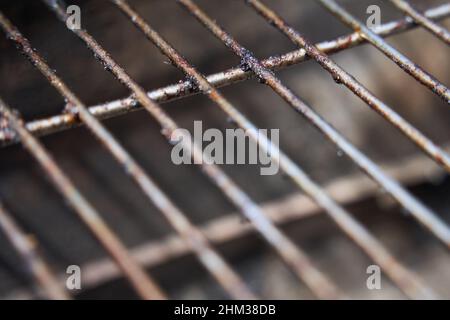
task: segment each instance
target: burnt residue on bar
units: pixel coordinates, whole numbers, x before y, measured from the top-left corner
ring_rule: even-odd
[[[441,40],[448,45],[450,45],[450,32],[445,28],[436,23],[430,19],[424,14],[415,9],[412,5],[405,0],[390,0],[391,3],[404,13],[409,16],[418,24],[422,26]]]
[[[46,135],[82,125],[79,118],[72,114],[64,113],[44,119],[39,119],[31,121],[26,124],[28,130],[34,134],[39,135]],[[100,119],[105,119],[122,115],[141,108],[133,95],[125,98],[88,107],[91,114]],[[192,88],[190,82],[183,81],[165,87],[150,91],[146,94],[153,100],[161,103],[173,101],[195,94],[199,93],[198,88]],[[357,32],[339,37],[333,40],[320,42],[315,45],[320,51],[329,54],[333,54],[361,44],[366,43],[366,40]],[[304,50],[300,49],[283,54],[270,57],[260,62],[266,67],[273,70],[277,70],[301,63],[309,59]],[[235,67],[218,73],[212,74],[206,77],[209,83],[217,87],[225,86],[249,79],[255,75],[251,72],[245,72],[239,67]],[[376,27],[373,31],[380,36],[384,37],[391,36],[417,26],[411,18],[405,16],[405,18],[390,22]],[[436,20],[445,18],[450,15],[450,4],[444,4],[428,10],[424,13],[427,18]],[[18,142],[13,133],[4,128],[0,128],[0,145],[7,145]]]
[[[341,6],[333,0],[318,0],[321,4],[344,23],[360,34],[369,42],[406,72],[437,95],[448,104],[450,104],[450,89],[443,84],[408,58],[386,42],[363,23],[359,21]]]
[[[417,129],[405,120],[392,109],[379,99],[350,74],[344,70],[330,58],[316,47],[298,31],[293,28],[277,14],[258,0],[248,0],[246,2],[268,21],[281,31],[293,42],[305,50],[307,55],[319,63],[324,69],[328,71],[336,82],[344,84],[345,86],[396,127],[417,145],[437,163],[450,173],[450,157],[439,147]]]

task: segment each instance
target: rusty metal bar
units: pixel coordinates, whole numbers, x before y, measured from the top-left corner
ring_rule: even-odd
[[[442,165],[450,173],[450,157],[440,148],[435,145],[421,134],[418,130],[404,120],[373,95],[352,76],[345,71],[340,67],[325,54],[321,52],[309,41],[297,31],[290,26],[277,14],[258,0],[244,0],[269,22],[281,31],[292,41],[304,49],[308,55],[318,62],[322,66],[336,79],[347,86],[353,92],[369,104],[373,106],[391,122],[394,122],[396,126],[400,128],[420,146],[422,146],[428,150],[427,152],[437,163]],[[431,224],[438,226],[437,223],[442,223],[443,231],[446,226],[435,217],[423,212],[418,212],[417,217],[423,224],[431,226]],[[393,192],[387,188],[389,192]]]
[[[178,2],[183,6],[230,49],[243,60],[243,64],[253,71],[260,81],[272,88],[275,92],[297,111],[303,115],[313,124],[345,154],[351,159],[365,172],[385,190],[389,193],[406,209],[448,247],[450,247],[450,230],[443,221],[437,217],[434,213],[415,198],[394,180],[387,175],[371,160],[355,147],[335,129],[280,81],[273,72],[263,66],[254,56],[250,51],[243,47],[238,43],[223,29],[212,19],[190,0],[179,0]]]
[[[369,42],[406,72],[441,98],[448,104],[450,104],[450,91],[447,87],[421,68],[408,58],[393,47],[372,31],[363,23],[358,20],[342,7],[333,0],[318,0],[323,6],[344,23],[359,33]]]
[[[450,32],[445,28],[436,23],[415,9],[411,4],[404,0],[390,0],[391,3],[404,13],[409,16],[418,24],[422,26],[441,40],[448,45],[450,45]]]
[[[23,230],[17,223],[1,202],[0,203],[0,228],[4,233],[22,260],[25,266],[25,270],[29,273],[39,287],[42,288],[47,298],[58,300],[66,300],[71,299],[70,295],[64,289],[62,282],[58,281],[57,277],[51,269],[40,252],[39,252],[37,240]]]
[[[396,127],[417,145],[437,163],[445,168],[450,174],[450,156],[417,129],[409,123],[393,110],[379,99],[350,74],[343,69],[324,53],[317,48],[299,32],[292,27],[271,9],[258,0],[243,0],[248,4],[270,23],[272,24],[285,35],[294,43],[305,50],[307,55],[320,64],[324,69],[330,73],[335,81],[343,84],[356,95],[382,116]]]
[[[19,137],[23,145],[42,167],[48,175],[58,191],[63,195],[66,200],[93,234],[117,263],[138,293],[144,298],[149,299],[159,299],[164,298],[164,295],[158,287],[146,274],[144,270],[139,266],[129,254],[125,247],[114,233],[109,228],[97,212],[87,201],[63,172],[40,142],[27,131],[20,117],[11,109],[10,109],[0,97],[0,112],[4,117],[10,127]],[[0,22],[3,26],[4,17],[0,11]]]
[[[384,179],[380,181],[384,184],[388,183],[398,185],[394,180],[386,178],[384,174],[375,164],[371,162],[327,123],[280,82],[271,71],[266,68],[246,49],[241,46],[212,19],[190,0],[179,0],[178,2],[185,8],[209,30],[236,54],[242,58],[244,64],[253,71],[262,82],[268,85],[291,105],[303,114],[339,146],[343,147],[344,152],[352,152],[361,160],[365,160],[364,164],[371,170],[381,174]],[[408,296],[415,297],[428,294],[428,288],[422,286],[421,281],[398,263],[382,245],[360,224],[323,192],[321,188],[313,182],[306,175],[300,180],[293,181],[323,207],[327,210],[332,219],[340,226],[343,231],[365,250],[378,264],[384,268],[391,277]],[[443,233],[437,235],[444,235],[445,244],[449,245],[450,233],[443,224],[437,226],[442,228]],[[400,190],[409,196],[412,201],[419,203],[399,186]],[[303,174],[297,170],[293,176]]]
[[[255,297],[245,285],[239,277],[223,259],[210,245],[204,236],[171,201],[167,196],[145,172],[137,162],[111,134],[88,110],[80,100],[55,73],[48,65],[35,49],[34,51],[28,40],[11,23],[7,23],[4,28],[8,36],[19,48],[37,69],[39,69],[49,82],[62,96],[70,107],[71,111],[78,116],[83,122],[122,166],[124,170],[139,187],[149,199],[163,214],[170,224],[186,241],[197,255],[200,261],[211,273],[231,296],[237,299],[254,299]],[[2,23],[0,15],[0,25]]]
[[[231,202],[235,204],[248,219],[253,223],[255,227],[266,240],[273,247],[299,278],[303,280],[319,298],[338,298],[342,296],[338,289],[332,284],[328,278],[315,268],[305,253],[304,253],[267,218],[257,204],[252,201],[247,194],[240,189],[223,171],[204,155],[201,149],[182,131],[178,131],[180,142],[185,151],[191,155],[195,164],[200,164],[203,171]],[[85,29],[72,30],[87,46],[104,66],[108,70],[123,84],[133,92],[137,100],[160,124],[162,128],[161,133],[170,143],[172,135],[179,127],[161,108],[161,107],[148,97],[146,93],[126,72],[121,66],[117,64]],[[66,8],[57,0],[43,0],[63,23],[67,20]]]
[[[81,124],[80,119],[71,113],[65,113],[42,119],[34,120],[27,123],[26,126],[29,131],[36,135],[44,135],[57,132],[77,126]],[[88,107],[91,114],[100,119],[104,119],[121,115],[141,108],[134,97],[130,96],[125,98]],[[199,93],[198,88],[193,87],[189,81],[173,84],[159,89],[153,90],[147,93],[152,100],[159,102],[166,102],[171,101],[195,94]],[[316,47],[321,51],[328,54],[333,54],[352,47],[365,43],[367,41],[357,32],[339,37],[333,40],[317,43]],[[207,76],[207,81],[216,87],[220,87],[233,84],[251,78],[254,74],[250,71],[244,71],[240,67],[236,67]],[[260,62],[266,67],[272,70],[276,70],[304,62],[309,59],[304,50],[298,49],[281,55],[277,55],[266,59]],[[408,30],[416,26],[413,20],[409,17],[397,20],[375,27],[373,31],[377,34],[383,37],[391,36],[403,31]],[[425,12],[425,16],[430,19],[439,20],[450,16],[450,4],[444,4],[430,9]],[[18,142],[12,133],[4,130],[0,130],[0,146]]]

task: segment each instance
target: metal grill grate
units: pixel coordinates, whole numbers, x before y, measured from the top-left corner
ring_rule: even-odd
[[[191,223],[183,212],[170,199],[99,120],[129,112],[142,106],[160,124],[162,133],[170,143],[171,132],[179,128],[175,121],[160,107],[159,103],[202,92],[240,127],[250,133],[250,137],[262,150],[279,150],[278,162],[282,171],[324,211],[350,239],[360,246],[371,259],[380,266],[396,285],[410,298],[436,298],[436,294],[419,276],[404,266],[359,222],[324,189],[311,179],[306,172],[268,139],[257,135],[258,128],[218,91],[219,87],[255,77],[284,99],[288,105],[301,114],[378,185],[448,248],[450,247],[450,229],[438,216],[359,150],[283,83],[273,72],[278,69],[312,59],[330,73],[336,82],[343,84],[370,107],[398,129],[446,171],[450,173],[450,157],[446,152],[404,119],[331,59],[328,55],[367,42],[373,45],[418,81],[430,89],[448,104],[450,100],[449,89],[383,40],[387,36],[421,25],[447,44],[449,40],[448,32],[433,21],[450,15],[450,4],[428,9],[422,14],[403,1],[391,1],[409,16],[403,19],[384,24],[371,31],[333,0],[318,0],[322,5],[356,31],[354,33],[314,45],[267,6],[258,0],[246,0],[247,4],[301,49],[260,61],[237,41],[191,0],[177,1],[226,46],[242,60],[240,67],[207,76],[202,74],[156,31],[124,0],[111,0],[140,31],[178,68],[187,76],[187,81],[149,92],[145,91],[109,54],[86,30],[72,30],[88,47],[103,66],[133,94],[123,99],[94,106],[86,106],[44,60],[6,16],[0,13],[0,24],[7,36],[44,76],[66,101],[66,110],[63,114],[26,123],[1,99],[0,110],[4,118],[0,139],[3,145],[19,142],[23,144],[49,176],[57,189],[111,256],[142,298],[165,298],[165,293],[144,271],[110,228],[74,185],[35,136],[55,132],[82,124],[92,132],[153,204],[158,208],[177,233],[183,250],[195,253],[199,260],[232,298],[257,298],[244,282],[213,247],[203,230]],[[305,283],[318,298],[344,298],[345,294],[321,271],[301,248],[293,243],[275,223],[274,215],[270,215],[217,166],[203,162],[200,169],[251,223],[253,228],[268,242],[299,279]],[[67,298],[66,293],[57,287],[58,277],[53,274],[6,210],[0,208],[0,225],[23,258],[34,278],[50,298]],[[67,20],[66,7],[62,2],[55,0],[43,0],[63,23]],[[198,145],[184,144],[198,162],[205,157]],[[224,237],[232,238],[245,231],[230,231]],[[225,227],[225,223],[217,222],[217,228]],[[189,136],[181,141],[191,141]]]

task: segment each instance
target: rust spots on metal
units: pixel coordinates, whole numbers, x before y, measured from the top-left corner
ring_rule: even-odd
[[[423,14],[416,10],[411,4],[404,0],[391,0],[389,1],[397,7],[397,8],[410,17],[418,24],[422,26],[426,29],[431,33],[448,45],[450,45],[450,32],[446,29],[431,20]]]
[[[438,80],[418,66],[412,61],[386,42],[378,35],[367,27],[360,21],[354,17],[340,5],[333,0],[318,0],[322,5],[344,23],[360,34],[369,42],[406,72],[419,82],[428,88],[448,104],[450,104],[450,90]],[[422,24],[426,22],[422,20],[416,15],[414,20],[422,22]],[[398,6],[401,3],[406,3],[403,1],[395,1]],[[409,14],[413,14],[412,10],[408,10]],[[448,171],[450,168],[450,160],[447,169]]]
[[[314,59],[326,70],[330,73],[336,83],[343,84],[387,120],[395,126],[417,145],[434,160],[450,173],[450,157],[440,148],[405,120],[392,109],[376,97],[350,74],[344,70],[323,52],[321,51],[302,35],[291,27],[279,16],[258,0],[251,0],[246,2],[253,7],[256,11],[280,30],[293,42],[305,50],[307,55]],[[438,83],[432,87],[435,92],[442,93],[449,90],[444,86]],[[411,62],[410,67],[416,72],[422,72],[418,66]],[[395,56],[394,62],[398,62],[399,57]],[[325,0],[321,2],[329,3],[333,1]],[[403,63],[402,68],[408,69]]]
[[[79,119],[68,116],[65,114],[60,114],[44,119],[33,120],[27,123],[27,129],[34,134],[39,135],[49,134],[72,128],[82,124]],[[129,97],[88,107],[91,114],[100,119],[105,119],[118,116],[133,111],[137,110],[141,107],[137,102],[135,98]],[[194,94],[199,94],[198,89],[190,93],[186,83],[176,83],[147,93],[152,100],[159,102],[167,102],[182,98]],[[348,35],[342,36],[330,41],[319,42],[316,46],[319,50],[325,53],[330,54],[365,43],[366,40],[358,33],[355,32]],[[260,62],[269,69],[276,70],[300,63],[309,59],[303,48],[280,55],[276,55]],[[238,67],[207,76],[208,82],[216,87],[220,87],[236,83],[254,77],[253,72],[245,72]],[[375,33],[384,37],[393,35],[416,26],[416,24],[411,18],[407,17],[402,19],[396,20],[379,26],[374,29]],[[425,12],[425,16],[430,19],[441,19],[447,17],[450,13],[450,4],[445,4],[430,9]],[[0,145],[7,145],[18,142],[16,138],[0,130]]]
[[[335,81],[344,84],[353,92],[386,119],[399,129],[409,138],[414,142],[428,155],[450,173],[450,158],[444,150],[436,145],[426,137],[418,130],[402,118],[383,102],[377,98],[353,77],[341,68],[324,53],[317,48],[301,34],[290,27],[281,18],[258,0],[250,0],[246,2],[251,5],[255,10],[265,18],[272,21],[274,25],[286,35],[292,41],[303,48],[309,56],[316,60],[323,68],[330,72]],[[384,188],[388,186],[387,190],[406,208],[412,212],[414,216],[448,246],[450,245],[450,232],[447,226],[428,209],[419,203],[412,197],[403,191],[399,185],[395,185],[394,181],[377,170],[370,164],[370,160],[361,158],[361,155],[356,155],[353,149],[353,160],[376,181]]]

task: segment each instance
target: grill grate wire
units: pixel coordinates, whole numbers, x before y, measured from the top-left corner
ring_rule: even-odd
[[[132,91],[132,95],[127,98],[92,107],[86,107],[45,62],[7,18],[0,12],[0,25],[8,36],[43,74],[52,86],[57,89],[69,107],[64,114],[24,124],[20,117],[0,99],[0,110],[16,136],[0,135],[1,142],[5,144],[20,141],[43,167],[55,185],[115,260],[142,298],[165,298],[164,293],[132,258],[128,251],[62,171],[33,135],[50,133],[82,123],[97,137],[152,202],[163,214],[178,234],[232,298],[257,298],[210,244],[200,229],[190,223],[187,217],[151,179],[130,155],[101,123],[98,119],[129,112],[138,101],[162,127],[161,133],[170,141],[171,133],[179,127],[157,103],[197,93],[205,94],[242,128],[248,130],[251,138],[264,150],[279,149],[267,138],[256,135],[257,128],[220,94],[217,87],[256,77],[277,93],[292,107],[301,113],[370,177],[391,195],[421,223],[449,248],[450,244],[450,229],[436,215],[348,141],[279,80],[272,71],[313,58],[337,80],[344,84],[371,107],[404,133],[430,157],[450,173],[450,159],[446,152],[432,142],[361,85],[358,81],[332,61],[327,55],[368,41],[384,52],[407,72],[449,103],[449,89],[415,65],[411,68],[412,62],[386,43],[382,38],[410,28],[418,24],[428,29],[445,41],[445,32],[437,31],[436,27],[442,28],[430,20],[444,18],[450,14],[450,5],[444,5],[428,10],[423,14],[416,11],[404,1],[391,1],[410,16],[369,30],[332,0],[318,0],[327,8],[353,27],[357,32],[315,46],[287,24],[273,11],[258,0],[244,1],[299,46],[299,50],[261,61],[257,60],[252,53],[237,42],[191,0],[177,0],[185,8],[242,60],[249,70],[236,68],[208,76],[201,74],[167,42],[124,0],[111,0],[147,38],[155,44],[190,80],[184,83],[170,86],[147,93],[111,57],[86,30],[72,30],[88,47],[99,61],[123,84]],[[336,222],[338,226],[376,262],[383,268],[397,286],[410,298],[435,298],[436,294],[414,273],[398,262],[389,252],[363,225],[358,222],[321,187],[309,178],[301,168],[280,151],[279,164],[284,173]],[[277,252],[281,258],[318,298],[341,298],[345,297],[326,275],[316,268],[305,252],[293,243],[240,187],[217,166],[203,162],[201,169],[234,205],[251,221],[253,226]],[[45,266],[46,274],[45,280],[34,271],[34,276],[50,298],[70,298],[55,286],[56,276]],[[4,209],[0,209],[0,221],[0,225],[11,238],[25,240],[24,234]],[[65,23],[67,16],[64,3],[56,0],[42,0]],[[185,147],[198,162],[206,157],[197,146],[186,143]],[[46,265],[40,255],[33,255],[42,267]],[[25,263],[32,265],[33,260],[24,259]]]
[[[450,32],[443,27],[431,20],[425,15],[416,10],[411,4],[404,0],[390,0],[391,3],[404,13],[413,19],[414,21],[422,26],[444,42],[450,46]]]

